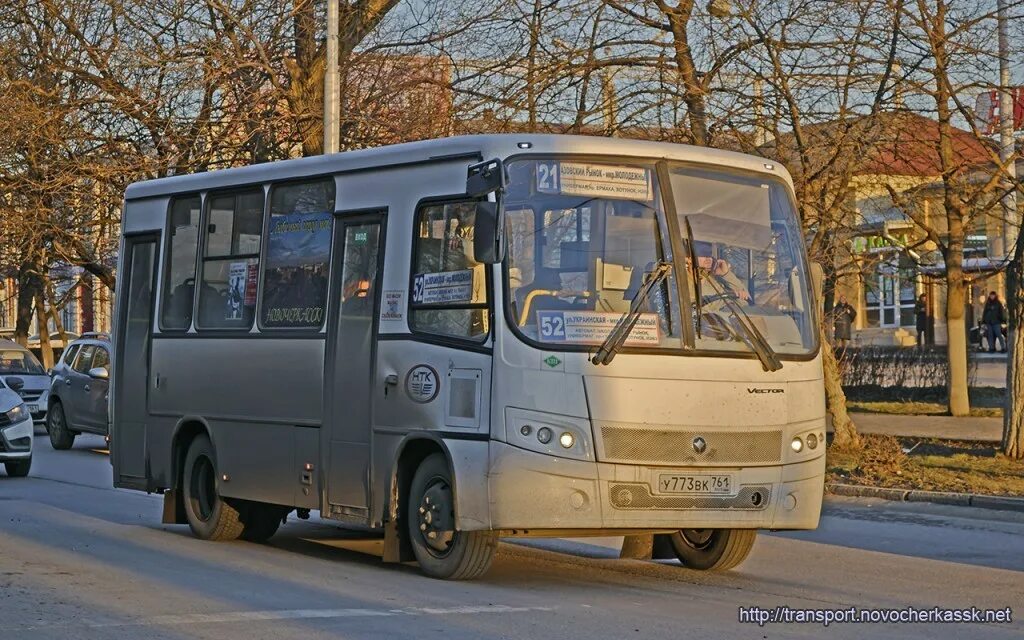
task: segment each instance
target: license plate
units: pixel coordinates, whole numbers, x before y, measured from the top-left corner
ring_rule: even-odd
[[[670,474],[660,474],[659,479],[659,492],[665,494],[695,494],[718,495],[730,495],[734,493],[734,477],[728,474],[704,475]]]
[[[27,405],[29,413],[35,413],[39,411],[39,408],[37,404],[28,404],[30,405]]]

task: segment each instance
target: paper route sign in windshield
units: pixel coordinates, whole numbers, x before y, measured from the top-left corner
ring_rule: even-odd
[[[614,328],[623,314],[589,311],[537,311],[538,333],[541,341],[555,343],[600,344]],[[660,323],[656,313],[641,314],[625,342],[626,345],[647,346],[660,344]]]
[[[653,199],[651,168],[561,161],[538,161],[536,169],[537,191],[541,193],[649,201]]]

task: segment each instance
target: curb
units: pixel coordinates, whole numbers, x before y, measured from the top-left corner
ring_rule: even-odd
[[[826,491],[833,495],[853,497],[871,497],[894,501],[913,502],[922,502],[1020,512],[1024,513],[1024,498],[982,495],[978,494],[934,491],[914,490],[845,484],[826,484]]]

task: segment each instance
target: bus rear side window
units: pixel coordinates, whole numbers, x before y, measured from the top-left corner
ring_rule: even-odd
[[[165,329],[187,329],[191,325],[195,282],[198,232],[200,217],[201,201],[199,195],[173,199],[171,206],[167,240],[168,246],[162,297],[161,326]]]
[[[276,186],[272,189],[269,215],[267,249],[265,256],[262,295],[260,306],[260,326],[264,328],[321,328],[325,317],[332,234],[332,224],[335,205],[335,185],[333,179]]]
[[[251,327],[256,303],[258,270],[263,214],[263,189],[209,196],[205,251],[202,270],[202,283],[199,294],[199,315],[197,325],[201,328],[230,328],[247,329]]]

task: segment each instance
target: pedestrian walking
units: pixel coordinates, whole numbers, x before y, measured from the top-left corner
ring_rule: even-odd
[[[922,348],[926,343],[930,317],[926,294],[922,293],[918,298],[915,304],[915,313],[917,337],[917,345]]]
[[[1002,325],[1006,319],[1005,309],[1002,302],[999,298],[997,292],[991,291],[985,303],[982,316],[982,321],[988,336],[989,348],[989,352],[995,352],[997,343],[1002,345],[1000,349],[1001,352],[1006,352],[1006,344],[1005,339],[1002,334]]]
[[[855,309],[849,304],[845,295],[842,295],[838,304],[833,308],[834,328],[834,337],[837,346],[845,350],[851,338],[851,334],[852,326],[857,314]]]

